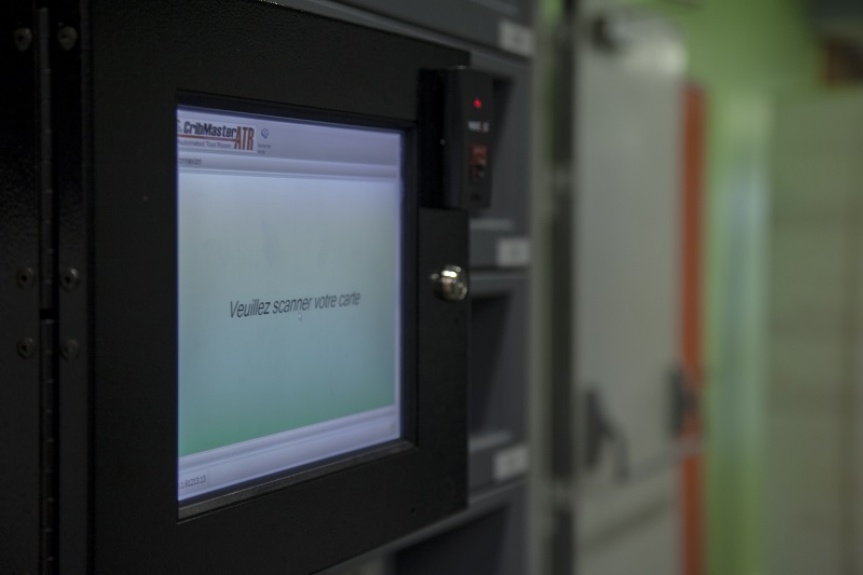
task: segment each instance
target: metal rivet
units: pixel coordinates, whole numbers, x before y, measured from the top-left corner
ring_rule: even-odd
[[[71,50],[75,45],[78,38],[78,34],[76,30],[69,26],[63,26],[58,32],[58,40],[61,47],[65,50]]]
[[[26,289],[31,288],[35,283],[35,271],[31,268],[27,267],[20,270],[19,271],[16,276],[16,280],[19,287]]]
[[[36,348],[36,344],[35,340],[31,337],[25,337],[18,341],[17,348],[18,354],[23,358],[28,358],[32,356],[35,352]]]
[[[80,350],[77,340],[73,339],[68,339],[61,347],[61,354],[65,359],[69,360],[73,360],[79,356]]]
[[[32,42],[32,31],[28,28],[17,28],[13,34],[14,42],[18,50],[22,52],[26,51],[30,46]]]
[[[61,273],[60,281],[63,288],[69,291],[71,291],[78,287],[79,283],[79,272],[74,268],[70,267],[65,270]]]

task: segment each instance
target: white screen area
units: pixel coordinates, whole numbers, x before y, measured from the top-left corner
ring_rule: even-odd
[[[402,133],[395,131],[285,120],[268,116],[231,114],[181,106],[177,114],[178,186],[178,501],[400,438],[401,434],[400,377],[400,305],[402,178]]]

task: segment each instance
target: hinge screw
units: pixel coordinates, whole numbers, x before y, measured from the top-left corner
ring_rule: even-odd
[[[35,272],[32,268],[28,267],[20,270],[16,276],[16,280],[19,287],[26,289],[33,287],[35,283]]]
[[[18,28],[13,32],[14,42],[18,50],[22,52],[26,51],[30,46],[32,42],[32,31],[28,28]]]
[[[27,337],[20,339],[17,345],[17,350],[19,355],[23,358],[27,358],[31,357],[34,353],[36,349],[36,344],[35,340],[31,337]]]
[[[61,347],[61,354],[65,359],[70,360],[74,360],[79,356],[80,350],[77,340],[73,339],[68,339]]]
[[[78,33],[73,27],[65,26],[58,31],[58,40],[61,47],[65,50],[71,50],[75,45],[78,38]]]
[[[74,268],[70,267],[63,271],[60,279],[62,287],[68,291],[72,291],[78,287],[79,283],[79,272]]]

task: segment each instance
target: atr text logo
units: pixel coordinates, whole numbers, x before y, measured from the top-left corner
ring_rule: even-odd
[[[178,120],[177,124],[178,132],[178,137],[188,142],[198,140],[202,146],[241,151],[254,151],[256,129],[252,126],[216,124],[207,122]]]

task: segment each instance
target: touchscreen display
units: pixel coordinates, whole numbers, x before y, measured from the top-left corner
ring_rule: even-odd
[[[402,155],[403,135],[400,131],[296,120],[181,106],[177,110],[178,296],[178,501],[401,438],[400,370],[401,316]]]

